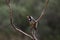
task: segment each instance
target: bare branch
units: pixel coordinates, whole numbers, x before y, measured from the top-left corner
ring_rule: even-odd
[[[38,32],[36,30],[32,30],[32,35],[34,39],[32,40],[38,40],[36,36],[36,32]]]
[[[17,31],[20,32],[25,35],[31,38],[32,39],[34,38],[30,35],[17,28],[16,27],[13,23],[13,11],[9,4],[10,2],[10,0],[6,0],[7,6],[9,7],[10,13],[10,23],[13,28]]]
[[[30,19],[29,23],[30,22],[30,24],[33,24],[29,26],[34,27],[32,28],[33,30],[31,32],[32,32],[33,40],[38,40],[37,36],[36,35],[37,30],[33,29],[36,28],[37,29],[37,25],[39,20],[43,17],[44,14],[45,14],[46,9],[48,5],[48,2],[49,0],[46,0],[45,6],[40,16],[38,19],[33,21],[33,19],[32,16],[29,16],[28,19]],[[36,23],[36,24],[35,23]],[[35,24],[35,25],[34,25]],[[32,25],[33,25],[33,26]]]
[[[25,35],[31,38],[32,39],[34,38],[30,35],[24,32],[20,29],[16,28],[17,27],[13,24],[11,24],[14,29],[19,32],[20,32]]]
[[[41,14],[36,21],[38,22],[40,19],[41,21],[41,19],[44,15],[46,11],[48,4],[49,0],[46,0],[45,6]]]

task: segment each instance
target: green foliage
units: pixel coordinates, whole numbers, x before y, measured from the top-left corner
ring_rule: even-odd
[[[22,30],[28,32],[29,29],[29,24],[27,18],[26,17],[27,15],[32,15],[35,19],[38,18],[40,15],[41,14],[43,8],[44,8],[44,5],[45,5],[45,0],[11,0],[11,3],[10,3],[11,4],[11,7],[13,9],[13,14],[15,15],[13,17],[14,18],[14,24],[19,27],[18,28],[21,28]],[[43,39],[43,40],[55,40],[56,39],[56,40],[60,40],[60,36],[59,33],[60,33],[59,30],[60,30],[60,0],[49,0],[49,4],[45,16],[42,19],[42,20],[39,22],[38,29],[39,30],[39,34],[42,40]],[[0,0],[0,33],[7,34],[9,35],[10,33],[14,33],[12,34],[14,38],[14,35],[13,34],[15,34],[16,35],[15,32],[12,31],[11,27],[10,27],[10,21],[9,21],[9,9],[8,6],[6,4],[5,0]],[[52,23],[50,24],[50,22]],[[2,31],[2,30],[4,30]],[[3,33],[4,32],[4,33]],[[17,34],[18,35],[18,34]],[[12,36],[11,37],[12,37]],[[9,37],[10,38],[10,37]]]

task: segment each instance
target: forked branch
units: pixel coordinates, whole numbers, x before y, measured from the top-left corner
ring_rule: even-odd
[[[10,13],[10,23],[13,28],[17,31],[20,32],[25,35],[29,37],[34,40],[38,40],[35,35],[36,34],[36,30],[32,30],[33,34],[32,32],[32,36],[26,33],[20,29],[16,28],[16,27],[13,23],[13,11],[10,5],[10,0],[6,0],[7,6],[9,7]],[[29,16],[28,20],[30,18],[31,20],[32,17],[32,22],[30,19],[31,22],[29,23],[32,23],[33,27],[33,29],[37,27],[37,25],[38,21],[42,18],[45,13],[46,9],[48,5],[48,1],[50,0],[46,0],[45,6],[41,14],[37,20],[33,20],[32,16],[31,18]],[[34,25],[34,23],[35,23],[35,24]]]
[[[46,0],[44,9],[43,10],[41,14],[36,21],[38,22],[40,19],[41,21],[41,19],[44,15],[48,6],[48,4],[49,0]]]
[[[38,37],[37,39],[36,34],[37,30],[34,29],[37,29],[38,22],[39,22],[45,13],[48,5],[48,1],[50,0],[46,0],[44,9],[43,10],[41,14],[38,18],[38,19],[35,20],[32,16],[27,16],[28,19],[31,27],[32,27],[33,31],[32,29],[32,35],[34,39],[34,40],[38,40]]]
[[[11,7],[10,6],[10,0],[6,0],[7,6],[9,7],[10,13],[10,23],[11,25],[16,31],[20,32],[25,35],[31,38],[32,39],[34,38],[30,35],[26,33],[20,29],[16,28],[16,27],[13,23],[13,11]]]

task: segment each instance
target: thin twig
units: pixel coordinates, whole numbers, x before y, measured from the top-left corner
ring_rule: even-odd
[[[11,24],[14,28],[16,31],[20,32],[25,35],[31,38],[32,39],[34,38],[30,35],[26,33],[20,29],[16,28],[17,27],[13,24],[14,25]]]
[[[34,39],[32,40],[38,40],[36,36],[36,32],[38,32],[36,30],[32,30],[32,35]]]
[[[32,20],[28,21],[33,24],[29,26],[33,27],[32,29],[34,30],[30,31],[32,32],[33,40],[38,40],[36,36],[37,29],[36,31],[34,28],[38,27],[37,26],[37,24],[41,18],[42,18],[45,13],[46,9],[48,5],[48,1],[50,0],[46,0],[45,6],[41,14],[37,20],[35,20],[31,17],[33,16],[30,16],[27,18]],[[35,26],[34,25],[34,23],[36,23]],[[34,20],[34,21],[33,22],[33,20]],[[33,25],[34,26],[32,26],[32,25]]]
[[[46,0],[45,6],[41,14],[36,21],[38,22],[40,19],[41,21],[41,19],[44,15],[48,6],[48,4],[49,0]]]
[[[10,13],[10,23],[13,28],[17,31],[20,32],[25,35],[31,38],[32,39],[34,38],[30,35],[24,32],[20,29],[16,28],[16,27],[13,23],[13,11],[9,4],[10,2],[10,0],[6,0],[7,6],[9,7]]]

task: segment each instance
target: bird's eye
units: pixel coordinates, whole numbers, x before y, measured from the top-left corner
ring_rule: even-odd
[[[31,21],[31,19],[28,20]]]

